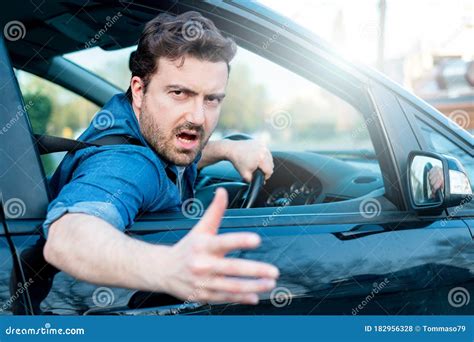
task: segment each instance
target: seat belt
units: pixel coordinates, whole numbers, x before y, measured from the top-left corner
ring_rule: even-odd
[[[40,154],[41,155],[58,152],[75,152],[82,149],[93,146],[118,145],[124,144],[143,145],[140,140],[130,136],[124,135],[110,135],[96,140],[92,142],[88,142],[77,140],[53,136],[47,135],[34,134],[35,142]]]

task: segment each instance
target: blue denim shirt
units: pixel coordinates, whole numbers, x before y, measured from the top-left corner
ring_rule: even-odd
[[[84,213],[99,217],[121,230],[131,225],[139,213],[148,212],[179,211],[181,203],[187,199],[193,197],[193,187],[197,173],[197,166],[200,156],[184,170],[182,182],[182,197],[174,180],[177,174],[176,165],[169,164],[152,150],[140,132],[139,125],[130,103],[125,94],[121,93],[113,97],[95,116],[87,130],[78,139],[91,142],[108,135],[127,135],[137,139],[144,145],[112,145],[86,148],[66,155],[51,179],[50,184],[53,201],[49,204],[47,216],[43,226],[46,237],[50,225],[56,220],[66,213]]]

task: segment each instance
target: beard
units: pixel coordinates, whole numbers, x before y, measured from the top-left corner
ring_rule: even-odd
[[[167,161],[179,166],[187,166],[191,164],[206,145],[209,139],[211,134],[205,135],[204,127],[187,122],[174,128],[171,132],[166,132],[161,129],[158,122],[143,108],[139,117],[139,124],[142,135],[155,152]],[[176,143],[177,137],[181,135],[183,131],[191,132],[195,133],[195,138],[198,142],[195,148],[189,149],[179,148]]]

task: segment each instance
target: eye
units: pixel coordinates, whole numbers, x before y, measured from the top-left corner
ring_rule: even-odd
[[[169,94],[171,94],[173,98],[180,99],[184,99],[186,97],[186,93],[184,91],[180,90],[173,90],[169,92],[171,93]]]
[[[221,101],[221,99],[216,97],[210,97],[208,98],[207,98],[206,102],[209,104],[214,105],[218,105]]]

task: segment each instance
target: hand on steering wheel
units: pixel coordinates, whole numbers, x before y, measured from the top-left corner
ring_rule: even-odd
[[[262,187],[264,183],[264,179],[265,177],[263,172],[259,169],[258,169],[253,173],[252,180],[249,184],[248,189],[242,197],[243,201],[241,207],[242,208],[251,208],[255,202]]]

